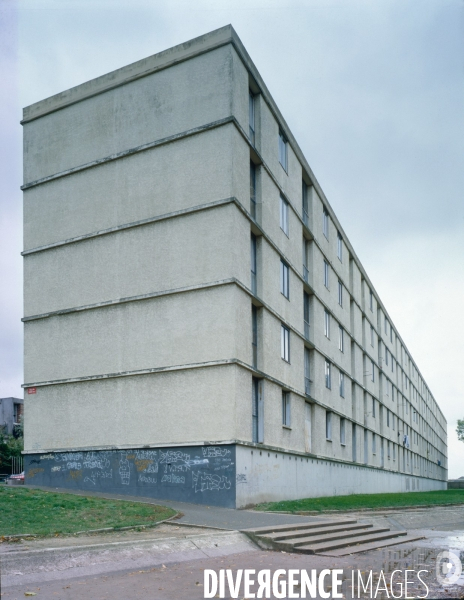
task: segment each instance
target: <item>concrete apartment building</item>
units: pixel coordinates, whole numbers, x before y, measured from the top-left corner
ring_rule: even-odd
[[[38,484],[98,489],[236,507],[268,500],[341,494],[445,489],[447,477],[446,420],[362,266],[295,139],[232,26],[227,26],[24,108],[25,380],[25,479]]]

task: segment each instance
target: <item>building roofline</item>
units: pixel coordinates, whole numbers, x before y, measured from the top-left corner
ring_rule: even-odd
[[[91,97],[105,92],[179,63],[237,40],[238,37],[230,24],[208,33],[105,74],[23,108],[23,117],[22,124],[26,123]]]

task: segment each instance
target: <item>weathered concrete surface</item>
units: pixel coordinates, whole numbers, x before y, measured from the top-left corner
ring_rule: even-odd
[[[24,112],[25,322],[25,386],[37,387],[37,393],[26,397],[25,450],[30,455],[52,450],[82,451],[159,445],[252,443],[252,377],[260,379],[259,452],[279,449],[295,464],[293,452],[345,463],[344,470],[326,462],[308,477],[302,468],[296,477],[273,477],[280,469],[263,460],[241,484],[242,494],[235,505],[322,493],[313,482],[329,482],[329,494],[350,493],[350,484],[365,492],[435,489],[446,484],[446,422],[433,398],[266,87],[230,25],[28,107]],[[251,291],[250,233],[258,237],[256,253],[257,294]],[[251,303],[258,309],[257,366],[253,361]],[[288,265],[290,294],[280,293],[280,264]],[[289,330],[289,360],[281,360],[281,326]],[[282,423],[282,393],[290,394],[291,422]],[[288,166],[279,163],[279,135],[284,131]],[[250,86],[256,99],[256,123],[249,123]],[[280,225],[281,196],[288,207],[288,228]],[[250,199],[250,159],[255,164],[256,187]],[[308,187],[308,205],[302,211],[302,180]],[[304,293],[311,295],[309,311],[304,311]],[[324,330],[325,315],[330,315],[331,333]],[[257,126],[252,142],[247,135],[250,125]],[[331,383],[325,380],[325,370],[331,370]],[[227,286],[216,279],[233,279]]]
[[[23,584],[61,579],[64,575],[71,577],[95,575],[131,568],[139,569],[149,567],[159,566],[163,564],[231,554],[253,550],[254,546],[246,536],[238,532],[230,531],[208,530],[190,527],[162,525],[155,530],[147,531],[140,534],[136,532],[112,535],[85,536],[47,540],[29,540],[19,544],[5,544],[0,547],[0,555],[2,566],[2,580],[4,586],[14,585],[18,580]]]
[[[163,524],[154,530],[39,540],[31,540],[0,545],[0,558],[3,565],[2,589],[3,597],[9,600],[20,597],[27,591],[35,591],[38,599],[56,598],[65,600],[92,599],[133,600],[152,598],[159,600],[192,600],[203,598],[203,572],[205,568],[217,570],[222,568],[239,569],[324,569],[341,568],[345,570],[345,597],[351,598],[349,587],[352,569],[382,571],[389,573],[396,569],[425,569],[430,572],[426,581],[431,590],[430,598],[460,598],[463,591],[462,586],[451,586],[446,592],[436,583],[435,568],[437,555],[442,550],[453,550],[459,554],[464,548],[464,507],[435,508],[361,513],[340,513],[339,519],[366,517],[375,525],[386,524],[391,527],[405,528],[424,533],[428,538],[417,543],[373,551],[352,557],[304,556],[292,554],[260,551],[237,532],[183,526],[179,524]],[[251,515],[256,517],[255,523],[292,521],[299,518],[289,515],[276,515],[201,506],[182,505],[185,512],[183,519],[206,522],[208,513],[215,522],[227,521],[225,514],[235,514],[235,523],[249,524]],[[424,594],[424,588],[410,589],[411,596]],[[432,523],[436,524],[436,529],[424,529]],[[16,564],[22,571],[12,568]]]
[[[23,575],[3,578],[3,598],[10,600],[21,597],[27,591],[35,591],[37,599],[86,600],[136,600],[150,598],[158,600],[194,600],[204,598],[203,569],[232,569],[235,574],[238,569],[298,569],[317,570],[339,568],[344,569],[344,586],[345,598],[351,598],[350,583],[352,569],[359,569],[364,571],[373,570],[376,575],[382,569],[386,575],[397,569],[425,569],[430,572],[426,582],[431,591],[429,598],[460,598],[463,590],[461,586],[454,586],[445,590],[438,585],[434,574],[437,552],[448,547],[440,544],[436,547],[419,546],[391,548],[353,557],[336,558],[321,556],[308,556],[262,551],[247,547],[245,552],[233,544],[228,545],[221,543],[215,548],[217,554],[212,556],[210,541],[221,539],[221,534],[208,532],[203,538],[204,543],[194,556],[186,552],[170,553],[161,564],[152,558],[141,566],[149,551],[141,558],[141,550],[149,535],[146,531],[138,540],[132,556],[124,556],[126,549],[120,551],[120,561],[92,564],[88,555],[88,566],[71,569],[38,572],[27,581]],[[174,526],[168,532],[171,548],[176,542],[172,540],[177,536],[177,543],[185,543],[184,534]],[[411,586],[409,592],[412,597],[424,594],[424,587]],[[52,545],[69,544],[69,540],[51,540]],[[195,533],[191,540],[198,542],[197,531],[189,529]],[[123,542],[127,535],[118,534],[118,540]],[[242,586],[238,598],[244,598]],[[231,542],[235,535],[228,533]],[[107,571],[98,573],[106,565]],[[42,546],[44,542],[39,542],[36,547]]]

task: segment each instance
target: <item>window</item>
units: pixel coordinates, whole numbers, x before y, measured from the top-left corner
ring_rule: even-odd
[[[372,433],[372,453],[375,454],[376,454],[376,434],[374,433]]]
[[[280,266],[280,290],[283,295],[289,300],[289,266],[281,259]]]
[[[372,382],[375,382],[375,364],[373,360],[371,360],[371,378]]]
[[[329,266],[327,261],[325,259],[324,262],[324,285],[328,290],[329,288]]]
[[[252,365],[256,370],[257,366],[257,339],[258,335],[257,330],[257,310],[258,310],[256,306],[252,305]]]
[[[308,240],[305,239],[307,238],[303,238],[303,247],[302,245],[303,253],[303,278],[306,283],[309,283],[309,273],[308,264],[309,248],[309,244]]]
[[[396,446],[393,442],[392,444],[393,454],[393,460],[396,460]]]
[[[310,375],[310,353],[309,349],[305,347],[304,352],[304,364],[305,386],[305,394],[310,395],[310,382],[311,384]]]
[[[326,439],[331,441],[332,439],[332,414],[330,411],[326,411]]]
[[[342,261],[343,245],[343,239],[340,233],[340,232],[337,231],[337,255],[340,261]]]
[[[288,144],[287,140],[285,136],[281,130],[279,130],[279,161],[282,166],[287,173],[288,171],[288,153],[287,148]]]
[[[395,430],[395,416],[396,415],[392,414],[392,429]]]
[[[374,347],[374,328],[371,324],[370,329],[370,342],[372,347]]]
[[[389,459],[391,458],[390,453],[390,441],[387,441],[387,458]]]
[[[388,323],[389,323],[386,317],[385,318],[385,324],[384,322],[385,330],[385,334],[388,334]]]
[[[290,417],[291,417],[290,412],[290,393],[288,392],[282,392],[282,424],[287,427],[290,427],[291,422]]]
[[[410,413],[409,412],[408,403],[407,401],[405,402],[406,414]]]
[[[310,337],[309,333],[310,329],[309,317],[310,309],[310,302],[309,295],[307,292],[303,292],[304,296],[303,295],[304,301],[304,336],[308,341]]]
[[[339,279],[338,282],[338,302],[341,307],[343,306],[343,285],[341,281]]]
[[[376,405],[375,400],[376,399],[372,398],[372,415],[374,419],[376,416]]]
[[[252,441],[256,443],[259,439],[259,406],[258,408],[259,400],[258,402],[259,394],[259,380],[253,377],[252,380]]]
[[[302,209],[303,223],[307,226],[309,226],[309,220],[308,197],[308,187],[304,180],[302,183]]]
[[[326,337],[330,339],[330,315],[326,309],[324,312],[324,333]]]
[[[346,419],[344,418],[340,418],[340,443],[341,445],[345,445],[346,443]]]
[[[331,389],[331,364],[330,362],[326,360],[325,363],[325,382],[326,388]]]
[[[339,350],[342,352],[344,352],[344,330],[342,326],[339,326]]]
[[[324,206],[323,211],[323,233],[324,235],[328,240],[329,236],[329,217],[327,209]]]
[[[254,163],[250,161],[250,210],[252,218],[256,218],[256,167]]]
[[[21,418],[23,411],[23,405],[19,403],[14,403],[13,406],[13,420],[14,424],[16,424],[20,423]]]
[[[390,328],[390,340],[393,344],[393,330],[391,325]]]
[[[281,356],[285,361],[290,362],[290,330],[282,324],[281,326]]]
[[[388,365],[388,354],[389,352],[387,348],[385,348],[385,360],[387,367]]]
[[[289,235],[288,218],[288,202],[281,195],[280,197],[280,226],[281,228],[287,236]]]
[[[344,398],[345,396],[345,379],[344,374],[345,373],[341,372],[339,374],[339,392],[341,397]]]
[[[252,145],[255,145],[255,98],[250,89],[249,91],[249,138]]]
[[[372,313],[373,311],[373,294],[372,290],[369,290],[369,306]]]
[[[251,237],[251,290],[253,294],[256,294],[257,288],[256,284],[257,264],[257,241],[256,237],[252,232]]]
[[[390,412],[388,408],[387,411],[387,427],[390,427]]]

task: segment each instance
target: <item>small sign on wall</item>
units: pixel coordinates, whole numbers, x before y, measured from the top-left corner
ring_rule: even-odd
[[[36,394],[37,389],[35,388],[37,387],[29,387],[31,388],[27,388],[27,393],[30,394]]]

